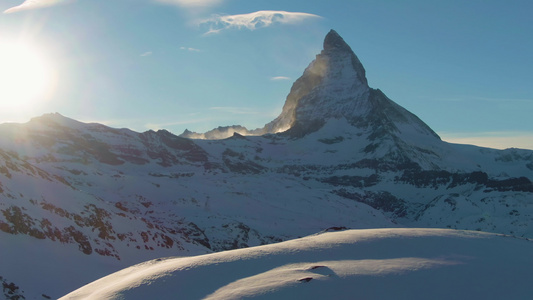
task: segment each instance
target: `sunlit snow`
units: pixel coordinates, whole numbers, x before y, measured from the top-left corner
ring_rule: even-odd
[[[451,230],[427,229],[370,229],[327,233],[272,245],[229,251],[194,257],[172,258],[151,261],[131,267],[105,277],[67,295],[61,299],[277,299],[526,299],[533,293],[529,280],[533,274],[533,242],[494,234]]]

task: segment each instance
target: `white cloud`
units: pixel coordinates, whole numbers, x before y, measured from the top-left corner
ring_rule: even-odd
[[[278,81],[291,80],[291,78],[290,77],[282,76],[274,76],[276,77],[271,77],[270,80],[274,81]]]
[[[226,29],[245,29],[254,30],[260,28],[267,27],[277,23],[282,24],[297,24],[312,19],[322,18],[320,16],[312,14],[299,12],[273,11],[259,11],[248,14],[230,15],[214,15],[208,19],[200,20],[198,24],[209,27],[206,34],[211,34],[219,32]]]
[[[21,4],[17,6],[8,9],[3,12],[6,13],[13,13],[21,11],[35,9],[52,6],[66,3],[71,2],[73,1],[67,0],[26,0]]]
[[[180,47],[181,50],[192,52],[202,52],[202,50],[190,47]]]
[[[150,56],[153,54],[151,51],[148,51],[140,55],[141,56],[143,57]]]
[[[3,12],[6,13],[12,13],[27,10],[35,9],[57,5],[72,2],[76,0],[25,0],[22,4],[8,9]],[[219,4],[224,0],[152,0],[152,1],[161,3],[166,4],[174,5],[186,8],[201,8],[210,7]]]
[[[199,7],[205,7],[212,6],[218,4],[222,2],[222,0],[153,0],[160,3],[161,3],[174,5],[182,7],[190,8]]]

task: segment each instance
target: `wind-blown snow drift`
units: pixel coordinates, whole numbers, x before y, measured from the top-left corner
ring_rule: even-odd
[[[531,296],[533,288],[529,282],[533,275],[533,245],[531,241],[500,235],[479,232],[437,229],[368,229],[326,233],[275,244],[198,256],[149,261],[117,272],[85,286],[60,299],[241,299],[245,298],[264,299],[525,299]]]

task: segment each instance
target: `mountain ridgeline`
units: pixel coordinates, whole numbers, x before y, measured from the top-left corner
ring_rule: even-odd
[[[368,87],[364,67],[348,45],[334,30],[325,37],[323,50],[293,85],[280,115],[262,128],[250,131],[240,126],[222,127],[200,134],[187,131],[179,137],[165,130],[141,132],[79,122],[56,113],[37,117],[24,124],[0,124],[0,247],[0,275],[3,281],[21,288],[27,297],[43,294],[56,298],[90,281],[130,265],[159,257],[194,255],[274,243],[329,230],[348,228],[425,227],[478,230],[533,238],[533,151],[521,149],[498,150],[443,142],[437,134],[416,116],[392,101],[382,91]],[[78,269],[89,270],[75,276],[68,276]],[[54,265],[52,273],[50,264],[59,260],[63,262]]]

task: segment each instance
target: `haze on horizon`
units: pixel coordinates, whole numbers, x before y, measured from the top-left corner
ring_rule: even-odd
[[[393,100],[418,116],[447,141],[499,148],[519,147],[533,149],[533,123],[529,120],[533,105],[532,67],[533,29],[529,14],[533,4],[526,1],[503,3],[499,1],[429,3],[419,0],[392,3],[388,1],[341,1],[330,3],[319,1],[248,1],[206,0],[198,1],[176,0],[140,0],[126,8],[120,3],[82,0],[72,1],[20,1],[16,3],[3,1],[0,7],[0,65],[0,123],[25,121],[52,111],[83,122],[98,122],[113,127],[126,127],[134,130],[163,129],[179,134],[186,129],[202,133],[218,126],[241,125],[251,129],[262,127],[278,115],[292,84],[320,51],[325,34],[332,28],[338,31],[362,61],[371,87],[381,89]]]

